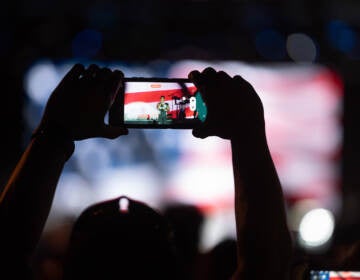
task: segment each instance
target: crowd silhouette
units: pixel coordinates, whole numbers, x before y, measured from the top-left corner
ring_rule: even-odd
[[[126,137],[128,130],[124,127],[122,106],[124,91],[123,73],[118,70],[113,71],[93,64],[88,67],[76,63],[50,95],[41,121],[25,151],[11,175],[0,196],[1,247],[0,254],[0,279],[250,279],[296,279],[294,265],[302,265],[308,261],[298,252],[294,252],[292,238],[287,225],[282,188],[268,148],[265,130],[264,110],[261,100],[251,85],[240,76],[231,77],[225,72],[207,68],[200,72],[196,70],[189,73],[189,78],[200,91],[208,109],[208,115],[204,123],[193,129],[193,136],[202,139],[215,135],[231,142],[235,195],[236,239],[225,239],[207,253],[199,252],[200,231],[204,220],[203,214],[194,205],[172,205],[160,212],[141,201],[137,201],[126,195],[100,202],[85,209],[70,228],[67,223],[61,232],[66,249],[54,250],[50,254],[40,240],[51,206],[58,180],[67,161],[75,150],[74,141],[97,137],[109,138]],[[109,112],[109,124],[104,124],[104,116]],[[34,269],[34,258],[43,269]],[[355,264],[357,249],[353,249],[352,257]],[[53,237],[47,235],[48,248]]]

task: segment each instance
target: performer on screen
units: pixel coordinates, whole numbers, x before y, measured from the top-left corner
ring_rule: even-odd
[[[165,96],[161,96],[160,98],[160,102],[158,103],[157,104],[157,108],[159,111],[158,123],[161,124],[162,124],[166,123],[167,118],[167,114],[170,109],[169,105],[166,101],[165,103]]]

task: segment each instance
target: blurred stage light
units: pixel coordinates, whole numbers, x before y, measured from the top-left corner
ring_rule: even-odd
[[[161,199],[160,191],[164,187],[161,179],[161,174],[156,173],[151,165],[152,164],[140,164],[135,166],[117,167],[113,167],[102,170],[97,178],[93,182],[94,192],[98,201],[102,201],[115,198],[125,195],[131,199],[142,201],[147,203],[149,206],[157,208]]]
[[[326,244],[332,236],[334,229],[335,225],[334,218],[333,214],[328,210],[321,208],[311,210],[305,214],[300,223],[299,228],[299,236],[301,245],[305,247],[310,249],[319,247]]]
[[[201,234],[200,232],[201,238],[199,248],[202,252],[206,252],[210,250],[220,242],[228,238],[236,238],[235,231],[236,233],[235,214],[233,209],[221,210],[223,211],[212,212],[206,215],[205,214],[205,219],[201,229]]]
[[[312,38],[311,39],[308,35],[301,33],[296,33],[289,35],[287,39],[286,46],[288,54],[295,62],[314,62],[317,56],[317,50],[316,45]]]
[[[103,39],[101,33],[95,30],[87,29],[85,29],[76,35],[72,43],[72,48],[73,56],[75,57],[90,58],[96,55],[100,50],[102,46]]]
[[[28,95],[36,104],[44,106],[48,98],[57,85],[61,78],[60,78],[54,65],[49,61],[39,61],[37,64],[33,65],[25,75],[24,82],[26,91]]]
[[[154,77],[158,75],[152,68],[146,67],[146,65],[142,64],[138,64],[132,63],[134,64],[130,65],[127,63],[113,63],[115,62],[102,66],[105,66],[112,70],[121,70],[123,73],[125,77]]]
[[[286,57],[286,47],[285,38],[278,31],[271,29],[267,29],[269,30],[264,30],[258,33],[255,38],[255,42],[256,48],[259,54],[266,59],[272,61],[281,60]]]
[[[85,208],[94,203],[98,202],[96,197],[89,187],[89,183],[83,177],[78,174],[74,172],[65,172],[62,176],[58,186],[56,194],[54,198],[53,206],[54,212],[58,212],[64,214],[72,216],[78,216]]]
[[[121,197],[119,200],[119,211],[124,213],[128,212],[129,208],[129,201],[127,197]]]
[[[88,139],[81,141],[81,143],[76,143],[76,154],[75,158],[78,170],[84,178],[91,180],[95,180],[99,176],[101,176],[101,172],[105,170],[111,166],[111,157],[109,149],[102,139]]]
[[[327,26],[327,38],[330,43],[332,47],[340,51],[347,53],[351,52],[355,47],[357,39],[357,35],[355,31],[346,23],[342,21],[338,20],[333,20],[335,21],[330,21],[328,25]]]
[[[209,161],[197,162],[195,163],[185,162],[177,168],[179,171],[175,173],[171,179],[171,184],[173,188],[171,191],[171,195],[181,199],[184,203],[196,204],[201,208],[206,208],[210,206],[216,205],[220,207],[233,207],[233,185],[232,170],[228,168],[229,164],[225,165],[208,162],[212,160],[210,158]],[[199,176],[199,174],[206,174],[206,176]]]

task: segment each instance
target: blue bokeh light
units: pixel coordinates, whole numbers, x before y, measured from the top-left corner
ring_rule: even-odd
[[[355,31],[346,23],[342,21],[338,20],[336,20],[328,22],[326,33],[328,41],[329,41],[333,48],[346,53],[351,52],[354,48],[356,44],[357,35]]]
[[[259,54],[263,57],[268,60],[283,60],[286,56],[286,41],[283,35],[277,31],[273,29],[267,29],[258,33],[255,38],[255,42],[256,48]]]

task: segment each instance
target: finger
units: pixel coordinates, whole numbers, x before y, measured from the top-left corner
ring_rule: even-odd
[[[86,75],[90,78],[96,78],[96,77],[98,74],[100,70],[100,68],[95,64],[91,64],[86,71],[85,75]]]
[[[209,67],[205,68],[202,72],[202,74],[207,75],[216,75],[216,73],[215,69],[211,67]]]
[[[246,82],[246,80],[239,75],[236,75],[232,78],[237,81]]]
[[[212,67],[209,67],[205,68],[202,72],[203,79],[207,81],[215,81],[217,73]]]
[[[116,126],[122,126],[124,123],[124,106],[123,99],[120,94],[118,94],[115,99],[109,110],[109,124]]]
[[[188,77],[193,84],[194,82],[194,84],[198,90],[203,91],[204,89],[204,85],[202,77],[202,75],[199,71],[195,70],[193,71],[191,71],[188,75]]]
[[[102,68],[99,73],[98,77],[100,89],[104,92],[102,92],[107,101],[108,107],[110,107],[114,100],[116,96],[118,88],[120,87],[119,84],[120,83],[123,76],[121,71],[116,71],[112,72],[109,68]]]
[[[109,123],[112,125],[123,125],[124,119],[124,96],[125,86],[123,78],[123,73],[120,71],[115,71],[113,75],[114,75],[113,85],[112,85],[114,93],[114,95],[109,112]]]
[[[241,93],[241,98],[253,98],[260,99],[260,98],[257,93],[253,87],[249,82],[238,75],[237,75],[233,77],[234,85],[235,85]],[[240,99],[240,96],[239,97]]]
[[[111,78],[112,72],[109,68],[103,67],[105,68],[99,69],[98,76],[99,77],[97,77],[100,82],[104,82],[104,83],[108,82]]]
[[[188,77],[194,84],[199,90],[203,90],[205,86],[205,85],[204,81],[203,76],[199,71],[195,70],[193,71],[191,71],[188,75]]]
[[[103,96],[106,101],[106,107],[109,108],[111,103],[112,97],[112,92],[110,91],[110,87],[109,85],[111,84],[112,72],[109,68],[103,67],[105,68],[100,69],[96,79],[97,85],[97,87],[99,94],[103,95]]]
[[[197,83],[200,79],[201,74],[200,73],[198,70],[195,70],[191,71],[188,75],[188,77],[192,82]]]
[[[217,74],[218,75],[220,79],[226,80],[230,80],[231,78],[226,72],[222,71],[218,71]]]
[[[193,136],[197,138],[203,139],[207,137],[208,136],[206,132],[205,134],[205,131],[201,130],[203,129],[194,128],[192,131]]]
[[[66,83],[71,82],[75,80],[79,79],[80,75],[84,73],[85,69],[83,65],[78,63],[72,67],[64,77],[60,83],[59,86],[61,86]]]
[[[237,84],[239,87],[239,85],[243,87],[250,87],[252,88],[251,84],[249,82],[239,75],[237,75],[233,77],[233,82],[234,80]]]
[[[200,126],[193,129],[192,133],[195,137],[203,139],[209,136],[216,135],[216,134],[214,130],[216,129],[213,127],[208,123],[205,123]]]
[[[216,72],[213,68],[209,67],[207,67],[200,73],[196,73],[197,76],[196,77],[197,84],[199,89],[203,90],[211,84],[213,84],[216,80]]]
[[[230,139],[231,137],[231,133],[227,132],[229,131],[225,129],[219,129],[219,127],[201,127],[203,128],[199,128],[193,129],[192,133],[194,137],[203,139],[208,137],[215,136],[219,137],[223,139]]]
[[[117,70],[116,70],[111,74],[110,79],[108,85],[111,98],[111,105],[115,100],[115,99],[119,94],[121,99],[124,92],[124,75],[121,71]]]
[[[115,126],[104,124],[100,131],[99,136],[110,139],[114,139],[122,135],[127,135],[128,133],[128,129],[124,127],[119,126]]]

